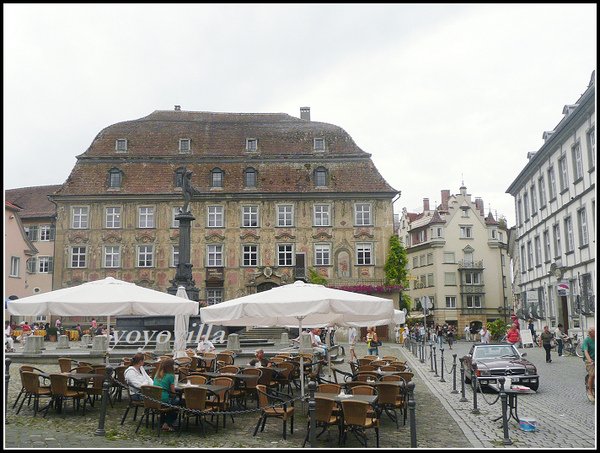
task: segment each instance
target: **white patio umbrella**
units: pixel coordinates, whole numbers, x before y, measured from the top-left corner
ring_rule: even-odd
[[[182,357],[186,356],[186,349],[189,320],[189,314],[179,314],[175,315],[174,334],[174,358]],[[189,300],[187,293],[184,286],[179,286],[175,295],[184,299]]]
[[[276,287],[266,291],[241,297],[200,309],[202,322],[228,326],[298,326],[301,335],[303,326],[323,326],[329,323],[341,325],[351,322],[369,325],[371,321],[393,318],[393,300],[325,287],[324,285],[308,284],[301,281],[297,281],[292,284]],[[303,366],[300,366],[302,394],[304,394],[303,375]]]
[[[7,308],[10,314],[20,316],[58,315],[63,316],[109,316],[129,315],[152,316],[172,316],[180,314],[197,314],[199,306],[198,302],[183,299],[179,297],[113,278],[108,277],[104,279],[88,282],[77,286],[55,290],[7,302]]]

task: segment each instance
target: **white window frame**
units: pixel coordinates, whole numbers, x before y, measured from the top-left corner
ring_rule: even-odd
[[[585,208],[582,208],[577,211],[578,222],[579,238],[579,246],[582,247],[589,245],[589,238],[587,222],[587,214]]]
[[[217,188],[218,189],[222,189],[224,184],[224,172],[221,168],[216,168],[211,171],[211,188],[213,189]]]
[[[249,152],[257,152],[258,150],[258,139],[254,138],[246,138],[246,151]]]
[[[105,228],[110,229],[121,229],[121,214],[122,208],[118,206],[110,206],[105,208]]]
[[[138,209],[138,228],[147,229],[151,229],[155,228],[155,210],[154,206],[139,206]]]
[[[180,138],[179,141],[179,153],[184,154],[190,154],[191,152],[191,139],[187,138]]]
[[[444,272],[444,285],[447,286],[455,286],[457,285],[456,274],[455,272]]]
[[[448,308],[456,308],[456,296],[445,296],[445,307]]]
[[[558,160],[559,172],[559,177],[560,191],[562,192],[568,189],[569,180],[568,177],[568,169],[566,155],[563,154]]]
[[[536,214],[537,210],[537,194],[535,186],[535,184],[532,184],[530,188],[531,200],[531,215],[533,216]]]
[[[73,206],[71,210],[72,215],[71,218],[71,229],[89,229],[89,206]]]
[[[290,204],[282,204],[277,206],[277,227],[294,227],[294,205]]]
[[[356,253],[356,264],[361,266],[365,266],[374,265],[374,261],[373,244],[371,243],[356,243],[355,247]]]
[[[482,303],[481,296],[479,295],[467,295],[466,298],[466,304],[467,308],[482,308]]]
[[[331,266],[331,244],[314,244],[314,266]]]
[[[587,131],[586,135],[586,139],[588,152],[589,168],[591,169],[595,168],[595,125],[593,125],[591,129]]]
[[[49,256],[37,256],[36,274],[37,273],[50,273],[50,269],[51,257]]]
[[[535,262],[536,266],[542,264],[542,256],[541,243],[541,239],[539,235],[534,237]]]
[[[10,267],[10,272],[9,276],[12,277],[17,277],[17,279],[20,275],[20,257],[15,256],[11,256]]]
[[[46,225],[40,225],[39,228],[39,240],[42,241],[50,241],[51,239],[51,234],[52,226],[50,225],[44,224]]]
[[[123,175],[122,171],[118,169],[114,168],[108,171],[108,187],[112,189],[117,189],[122,187]]]
[[[171,248],[171,257],[170,261],[171,263],[171,267],[177,267],[179,262],[179,245],[172,245]]]
[[[206,299],[207,305],[214,305],[223,302],[223,288],[206,288]]]
[[[224,207],[221,205],[208,205],[207,208],[207,228],[224,228]]]
[[[128,151],[128,140],[126,139],[116,139],[115,142],[115,151],[120,153],[124,153]]]
[[[538,189],[539,197],[540,209],[542,209],[546,204],[546,198],[545,185],[544,176],[543,175],[538,178]]]
[[[251,168],[246,168],[244,171],[244,187],[252,189],[257,187],[258,180],[257,175],[258,173],[256,169],[249,167]],[[249,178],[248,180],[250,174],[254,175],[253,176],[253,181],[249,181]]]
[[[574,251],[575,245],[573,228],[573,224],[571,216],[569,216],[564,219],[565,231],[566,248],[565,252],[568,253]]]
[[[526,221],[528,220],[530,216],[529,209],[529,196],[527,191],[526,190],[523,194],[523,205],[524,213],[523,211],[524,217],[524,221]]]
[[[579,141],[577,141],[572,148],[573,169],[574,175],[574,181],[576,181],[583,177],[583,163],[581,146]]]
[[[70,249],[70,262],[69,268],[87,268],[87,246],[71,246]]]
[[[560,225],[561,224],[557,223],[552,226],[553,236],[553,242],[555,254],[555,257],[560,257],[562,254],[562,250],[560,232]]]
[[[444,263],[454,264],[456,261],[455,252],[444,252],[443,255]]]
[[[544,254],[544,258],[546,262],[550,261],[552,257],[551,246],[549,229],[547,229],[543,231]]]
[[[282,267],[287,266],[295,266],[295,249],[294,244],[277,244],[277,260],[278,266]]]
[[[206,267],[224,267],[224,248],[223,244],[207,244],[206,248],[207,252],[206,258],[207,262]]]
[[[260,227],[259,218],[259,205],[251,205],[249,206],[242,206],[242,228],[256,228]]]
[[[472,225],[460,225],[460,239],[473,239],[473,235],[472,233],[473,229]]]
[[[325,150],[325,139],[320,137],[316,138],[314,138],[313,145],[313,147],[314,151],[319,152],[324,152]]]
[[[482,284],[481,273],[479,272],[465,272],[464,277],[465,275],[465,285],[480,285]]]
[[[527,241],[527,259],[528,269],[533,269],[534,265],[533,245],[531,240]]]
[[[549,167],[547,172],[548,174],[549,199],[552,200],[557,196],[557,191],[556,178],[553,165]]]
[[[331,226],[331,204],[317,204],[313,206],[313,226],[323,227],[327,227]]]
[[[176,216],[178,216],[180,212],[181,207],[172,207],[171,226],[171,228],[179,228],[179,220],[176,219]]]
[[[104,245],[103,248],[103,258],[102,262],[103,264],[103,268],[121,268],[121,247],[113,245]]]
[[[523,243],[520,248],[520,259],[521,271],[524,272],[525,272],[527,268],[526,261],[526,255],[525,246]]]
[[[154,245],[149,244],[136,245],[136,268],[150,268],[154,267]]]
[[[354,211],[355,215],[354,216],[355,226],[373,226],[372,211],[372,203],[354,203]]]
[[[255,267],[259,266],[259,248],[258,244],[244,244],[241,246],[242,250],[240,267]]]

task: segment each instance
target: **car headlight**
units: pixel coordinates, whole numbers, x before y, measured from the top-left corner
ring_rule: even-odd
[[[529,365],[525,367],[525,374],[528,375],[533,375],[537,374],[537,372],[536,367],[532,365],[530,367]]]
[[[487,369],[478,369],[476,370],[476,374],[478,377],[483,376],[490,376],[491,374],[490,370],[486,368]]]

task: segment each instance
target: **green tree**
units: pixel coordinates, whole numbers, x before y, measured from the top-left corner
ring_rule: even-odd
[[[508,327],[507,323],[503,319],[499,318],[492,322],[487,322],[486,325],[487,329],[490,333],[491,339],[494,341],[498,341],[506,334]]]
[[[384,268],[385,272],[385,285],[399,285],[403,288],[408,287],[408,268],[407,270],[408,259],[406,250],[400,241],[397,235],[392,235],[390,239],[390,252]],[[411,300],[409,295],[401,291],[400,309],[405,308],[409,310],[411,306]]]
[[[319,274],[314,268],[309,268],[309,277],[308,279],[310,283],[314,284],[327,285],[327,279]]]

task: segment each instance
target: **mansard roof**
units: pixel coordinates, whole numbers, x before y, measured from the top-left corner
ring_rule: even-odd
[[[488,225],[498,225],[499,223],[500,222],[496,221],[492,214],[492,212],[490,211],[485,219],[485,224]]]
[[[17,205],[23,209],[19,214],[22,219],[28,219],[49,217],[53,217],[56,213],[56,206],[48,200],[48,195],[54,194],[57,190],[61,188],[61,185],[48,185],[42,186],[28,187],[5,190],[5,200]]]

